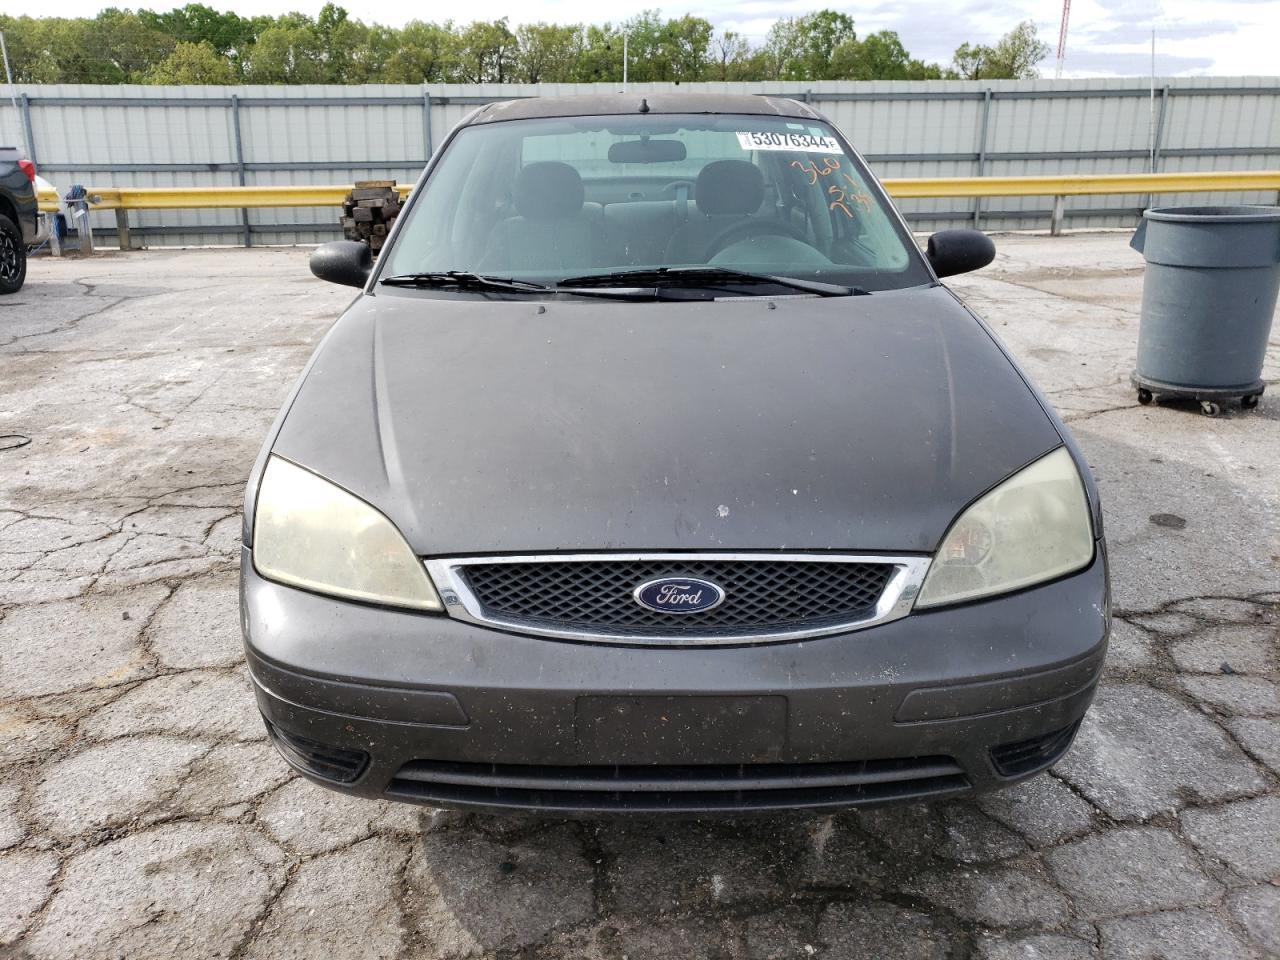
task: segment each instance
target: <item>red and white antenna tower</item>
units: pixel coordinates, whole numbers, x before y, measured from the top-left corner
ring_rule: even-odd
[[[1070,0],[1063,0],[1063,6],[1057,52],[1057,58],[1055,78],[1061,78],[1066,52],[1066,44],[1070,7]]]

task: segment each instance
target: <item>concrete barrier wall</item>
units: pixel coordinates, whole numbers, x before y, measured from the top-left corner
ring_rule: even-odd
[[[43,175],[64,190],[72,184],[147,186],[337,183],[376,177],[414,182],[427,158],[460,119],[480,104],[510,97],[617,91],[615,84],[186,87],[34,85],[18,88],[18,106],[0,106],[0,139],[26,145]],[[688,90],[778,94],[806,100],[833,120],[884,177],[1119,173],[1280,169],[1280,78],[1156,78],[1135,79],[992,81],[632,84],[634,94]],[[148,244],[309,243],[337,237],[337,212],[323,209],[259,209],[246,212],[205,210],[134,212],[134,235]],[[1052,197],[969,200],[927,199],[901,201],[905,215],[920,231],[973,224],[997,230],[1046,228]],[[1131,227],[1151,198],[1136,195],[1068,198],[1066,227]],[[1278,202],[1275,193],[1157,197],[1156,202]],[[112,233],[116,220],[109,214],[95,214],[95,226]]]

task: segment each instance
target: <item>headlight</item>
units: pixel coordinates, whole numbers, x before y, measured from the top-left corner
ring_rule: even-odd
[[[254,524],[253,557],[255,569],[268,579],[335,596],[420,610],[440,611],[443,607],[422,563],[392,523],[376,509],[328,481],[284,459],[273,456],[268,461],[259,487]]]
[[[1085,567],[1094,557],[1094,544],[1090,511],[1081,478],[1065,446],[1039,459],[979,499],[954,522],[935,556],[916,603],[916,607],[930,607],[1010,591],[1060,576]]]

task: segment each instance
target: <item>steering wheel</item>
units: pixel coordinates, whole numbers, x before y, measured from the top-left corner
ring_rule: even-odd
[[[748,219],[731,225],[712,238],[708,245],[705,259],[709,261],[723,250],[733,244],[752,237],[765,235],[784,236],[809,245],[809,241],[801,229],[783,221],[768,219]]]

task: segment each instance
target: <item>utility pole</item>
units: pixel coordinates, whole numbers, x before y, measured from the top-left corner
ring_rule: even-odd
[[[19,108],[9,60],[3,31],[0,31],[0,56],[3,60],[6,82],[9,88],[11,101],[14,111],[15,122],[22,128],[22,116]],[[30,155],[30,144],[26,144],[27,155]]]
[[[628,35],[624,33],[623,40],[623,59],[622,82],[622,92],[627,92],[628,78]]]
[[[1156,149],[1155,138],[1155,84],[1156,62],[1156,32],[1154,26],[1151,31],[1151,55],[1150,78],[1149,109],[1149,127],[1150,167],[1151,171],[1155,172],[1155,153]]]
[[[1066,52],[1066,44],[1070,7],[1070,0],[1063,0],[1063,6],[1057,52],[1057,60],[1055,78],[1060,79],[1062,74]]]

